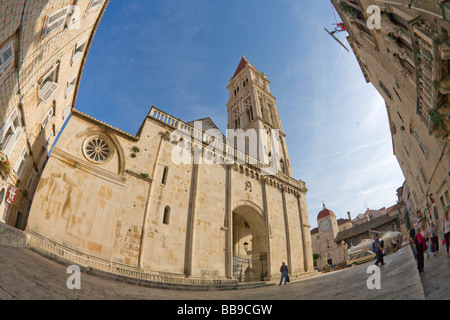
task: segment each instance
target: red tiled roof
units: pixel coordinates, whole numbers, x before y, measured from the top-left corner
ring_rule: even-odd
[[[317,219],[319,219],[323,218],[327,216],[335,216],[335,215],[332,211],[325,208],[321,211],[319,213],[317,217]]]

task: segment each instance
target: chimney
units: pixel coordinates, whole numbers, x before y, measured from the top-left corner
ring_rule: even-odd
[[[350,211],[347,212],[348,218],[351,222],[351,215]]]

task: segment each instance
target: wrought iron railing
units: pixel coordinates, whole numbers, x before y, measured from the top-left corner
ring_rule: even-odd
[[[246,256],[233,256],[233,278],[239,280],[239,282],[256,282],[263,281],[267,278],[268,272],[267,253],[262,253],[258,254],[254,254]]]

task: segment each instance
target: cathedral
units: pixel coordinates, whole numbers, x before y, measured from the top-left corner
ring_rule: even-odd
[[[31,247],[42,254],[102,271],[156,281],[190,284],[223,283],[278,279],[280,265],[285,261],[293,278],[314,272],[310,228],[305,198],[307,190],[304,182],[293,178],[285,137],[278,112],[275,98],[270,91],[268,78],[243,56],[227,87],[229,91],[227,135],[222,134],[210,118],[185,122],[152,106],[136,135],[122,131],[74,109],[66,127],[53,149],[36,190],[26,229]]]

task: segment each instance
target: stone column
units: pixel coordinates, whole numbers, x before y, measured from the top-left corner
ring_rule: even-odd
[[[233,279],[233,223],[232,200],[232,171],[235,164],[225,164],[226,172],[226,183],[225,190],[226,194],[225,213],[224,227],[225,233],[225,274],[228,279]]]
[[[193,161],[192,170],[190,192],[188,209],[187,226],[186,231],[185,254],[185,259],[184,272],[186,277],[191,277],[192,273],[193,249],[195,229],[194,231],[195,223],[195,215],[197,192],[198,177],[199,167],[199,159],[195,156],[198,154],[195,149],[199,147],[193,145],[192,156]]]
[[[271,279],[271,253],[270,232],[269,217],[267,201],[267,197],[266,188],[267,178],[263,176],[260,176],[261,185],[262,191],[263,213],[263,219],[265,223],[267,242],[267,259],[268,271],[266,279],[269,280]]]
[[[299,214],[300,223],[302,238],[303,248],[304,272],[308,272],[313,270],[312,254],[310,228],[308,217],[303,214],[302,206],[300,200],[301,195],[299,192],[296,197],[297,198],[297,202]]]
[[[287,264],[290,271],[292,271],[293,270],[291,254],[290,234],[289,229],[289,221],[288,217],[286,201],[285,192],[285,187],[283,186],[281,187],[281,191],[283,206],[283,213],[285,225],[286,246],[287,260]]]

